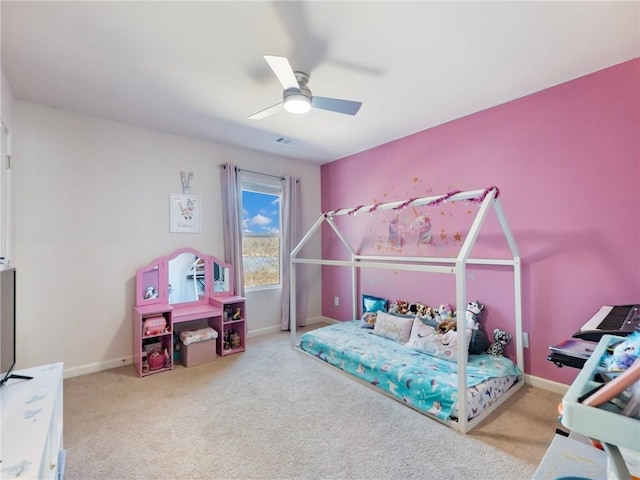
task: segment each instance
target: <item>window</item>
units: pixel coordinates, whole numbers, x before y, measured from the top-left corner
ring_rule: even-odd
[[[278,180],[269,178],[265,180],[253,177],[242,179],[241,183],[242,219],[243,223],[242,246],[244,277],[245,288],[250,289],[280,286],[281,258],[281,226],[280,222],[281,214],[281,201],[282,189]]]

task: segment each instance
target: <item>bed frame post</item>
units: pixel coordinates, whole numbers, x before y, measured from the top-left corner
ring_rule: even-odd
[[[290,300],[289,323],[291,335],[291,339],[292,345],[296,345],[297,335],[297,317],[296,290],[296,263],[294,263],[294,258],[292,255],[290,258]]]
[[[475,243],[481,228],[484,223],[496,194],[496,190],[489,190],[484,198],[456,259],[455,273],[456,277],[456,294],[457,326],[458,336],[464,340],[458,342],[458,428],[463,434],[468,432],[468,423],[467,378],[467,344],[465,340],[466,330],[466,265],[472,248]]]
[[[296,329],[297,325],[296,300],[296,263],[297,255],[303,247],[313,235],[323,222],[325,219],[325,215],[321,214],[309,231],[304,236],[299,242],[297,246],[293,249],[289,257],[290,267],[290,301],[289,322],[289,326],[291,334],[291,339],[292,345],[296,345]]]
[[[357,284],[357,268],[355,265],[351,267],[352,279],[352,319],[358,318],[358,307]],[[352,254],[351,258],[352,262],[355,262],[355,254]]]
[[[524,374],[524,358],[523,345],[522,304],[521,279],[521,266],[520,257],[516,257],[514,265],[514,275],[515,321],[516,354],[516,363]]]
[[[522,337],[523,333],[522,310],[521,264],[521,260],[515,239],[509,227],[500,202],[497,198],[494,201],[494,210],[506,239],[512,254],[514,262],[514,297],[515,303],[514,307],[515,311],[515,331],[516,363],[524,374],[524,363],[523,344]]]
[[[467,433],[468,429],[468,405],[466,391],[467,393],[467,344],[465,340],[466,332],[466,270],[464,261],[458,260],[455,267],[456,295],[456,300],[458,343],[457,359],[458,361],[458,430],[463,433]]]

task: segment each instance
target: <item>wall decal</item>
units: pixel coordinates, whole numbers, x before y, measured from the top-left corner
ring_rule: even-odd
[[[177,233],[200,233],[201,203],[200,196],[196,195],[188,195],[171,193],[170,196],[170,232]]]

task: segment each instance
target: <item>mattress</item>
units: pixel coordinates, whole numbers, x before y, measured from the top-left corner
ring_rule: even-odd
[[[415,351],[400,343],[375,335],[371,329],[360,328],[358,320],[338,323],[304,333],[301,338],[300,349],[366,382],[418,410],[443,420],[457,417],[457,376],[458,364]],[[522,376],[521,370],[509,358],[485,354],[469,355],[467,366],[467,379],[468,419],[478,415],[488,408]]]

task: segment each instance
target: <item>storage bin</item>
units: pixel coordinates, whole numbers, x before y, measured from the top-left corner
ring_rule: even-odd
[[[164,367],[165,362],[165,358],[164,355],[163,355],[158,352],[155,352],[149,356],[148,360],[149,366],[151,370],[156,370]]]
[[[216,350],[216,339],[209,339],[193,343],[186,345],[182,344],[180,353],[182,364],[186,367],[190,367],[214,361],[217,359]]]

